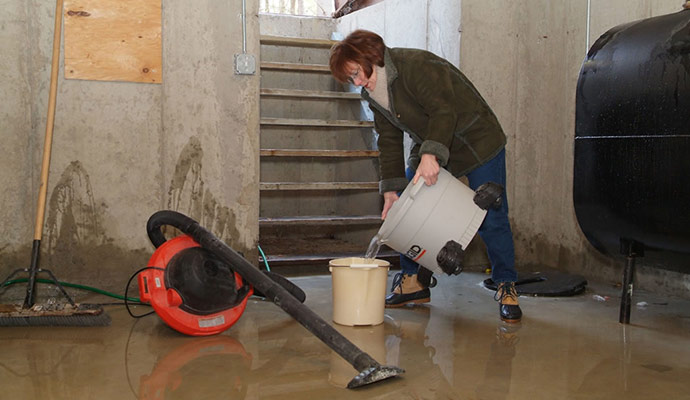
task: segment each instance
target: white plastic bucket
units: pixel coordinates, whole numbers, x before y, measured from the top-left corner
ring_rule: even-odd
[[[416,184],[410,183],[390,209],[387,216],[378,233],[379,240],[391,248],[401,253],[435,273],[443,273],[436,260],[437,255],[449,240],[457,241],[464,250],[477,232],[487,213],[473,202],[475,192],[456,178],[442,167],[435,185],[427,186],[421,177]]]
[[[375,325],[383,323],[384,315],[387,275],[389,268],[389,262],[377,259],[369,260],[363,258],[352,257],[331,260],[328,265],[332,275],[333,321],[338,324],[350,326],[361,325]]]

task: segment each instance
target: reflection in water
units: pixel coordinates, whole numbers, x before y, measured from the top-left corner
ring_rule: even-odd
[[[633,342],[632,334],[636,329],[633,325],[619,324],[619,350],[618,355],[614,352],[606,354],[583,375],[581,382],[574,394],[573,398],[582,399],[611,399],[615,398],[638,399],[650,399],[687,398],[677,396],[679,387],[687,392],[690,388],[687,377],[690,376],[690,371],[686,362],[682,362],[683,368],[674,365],[674,359],[679,356],[673,350],[669,352],[656,351],[663,356],[654,362],[648,362],[646,337],[637,335]]]
[[[690,335],[690,303],[681,300],[652,308],[654,298],[648,299],[651,310],[639,315],[637,324],[622,326],[616,321],[617,305],[593,303],[590,296],[568,299],[526,298],[536,317],[523,320],[517,333],[500,328],[494,303],[487,301],[486,289],[479,284],[485,276],[468,273],[473,279],[448,280],[437,286],[431,305],[401,309],[387,309],[384,325],[374,328],[368,336],[375,348],[365,348],[382,364],[399,366],[407,371],[400,377],[353,390],[336,387],[332,381],[331,349],[269,300],[253,300],[249,310],[220,340],[238,340],[251,356],[251,364],[239,350],[233,356],[226,345],[216,346],[201,339],[182,336],[154,317],[133,321],[123,307],[107,307],[114,323],[109,327],[55,327],[1,328],[0,334],[3,350],[0,365],[3,399],[73,399],[126,400],[140,398],[180,398],[194,389],[190,399],[275,400],[339,400],[362,399],[376,400],[449,399],[565,399],[574,400],[611,399],[639,400],[688,398],[690,391]],[[308,294],[308,304],[327,321],[331,315],[331,291],[323,276],[298,281]],[[205,344],[188,354],[183,345]],[[369,346],[350,336],[362,347]]]
[[[512,372],[512,362],[516,352],[516,346],[519,341],[517,333],[521,326],[520,324],[513,324],[501,323],[496,329],[495,339],[491,345],[490,352],[484,375],[484,379],[477,387],[477,397],[480,399],[506,399],[510,388]]]
[[[139,395],[139,400],[213,398],[222,398],[244,399],[246,395],[251,362],[251,357],[240,343],[231,337],[221,335],[212,337],[194,338],[175,348],[158,361],[150,374],[140,376]]]
[[[386,364],[385,331],[384,323],[373,326],[346,326],[335,324],[333,326],[344,336],[363,351],[368,354],[382,365]],[[350,381],[359,373],[353,366],[334,351],[331,351],[329,378],[329,382],[337,387],[345,388]]]
[[[436,348],[428,344],[429,340],[427,330],[431,309],[427,307],[416,307],[399,314],[397,319],[390,318],[385,322],[390,322],[393,329],[386,338],[387,364],[396,365],[406,370],[403,384],[384,398],[388,399],[429,399],[433,400],[458,399],[464,398],[447,380],[441,368],[434,360],[436,353]]]
[[[138,347],[129,351],[131,360],[139,359],[133,354],[148,352],[157,356],[158,360],[153,367],[147,366],[140,375],[137,399],[221,399],[246,400],[280,398],[332,398],[332,394],[325,392],[331,389],[340,392],[344,390],[328,384],[324,371],[324,365],[317,360],[326,356],[325,368],[328,368],[327,347],[294,320],[284,320],[259,327],[257,341],[251,340],[247,347],[236,339],[225,334],[208,337],[185,337],[157,321],[155,327],[142,336],[147,342],[145,349]],[[125,356],[125,370],[134,369],[136,361],[128,363]],[[247,352],[246,348],[251,348],[253,352]]]
[[[53,399],[57,395],[70,399],[87,398],[92,390],[88,385],[84,385],[84,377],[89,376],[93,366],[84,362],[84,352],[104,353],[108,348],[101,336],[91,333],[105,328],[94,327],[90,329],[62,327],[25,327],[21,328],[3,327],[0,339],[4,349],[0,358],[0,383],[2,390],[1,399]],[[72,367],[65,369],[65,364]]]
[[[628,365],[630,365],[631,359],[631,347],[629,341],[630,339],[627,330],[629,324],[621,324],[620,330],[621,338],[620,342],[621,344],[621,354],[622,356],[620,360],[621,366],[621,370],[623,386],[623,390],[626,391],[628,390]]]

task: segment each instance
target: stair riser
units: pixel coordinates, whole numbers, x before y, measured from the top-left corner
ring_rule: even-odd
[[[261,62],[268,62],[293,63],[306,64],[328,65],[329,63],[330,54],[328,49],[304,48],[289,46],[262,45],[260,52]]]
[[[330,128],[308,127],[296,127],[266,126],[261,128],[260,139],[260,147],[264,149],[332,149],[371,149],[375,148],[373,141],[372,132],[370,128]]]
[[[261,117],[278,118],[322,119],[331,120],[352,120],[359,119],[359,108],[361,107],[358,101],[343,99],[339,100],[333,99],[314,99],[270,97],[262,96],[260,103]]]
[[[262,217],[270,217],[322,215],[326,209],[337,215],[378,215],[381,210],[381,197],[378,192],[354,191],[311,191],[307,192],[261,192],[260,211]]]
[[[260,242],[269,240],[280,241],[282,237],[287,240],[297,236],[304,239],[312,240],[316,243],[318,240],[331,239],[338,241],[346,241],[350,243],[347,250],[351,251],[353,247],[358,252],[361,247],[361,254],[364,255],[372,238],[378,231],[378,226],[306,226],[304,227],[291,227],[285,228],[273,227],[269,229],[263,227],[260,232]],[[342,246],[324,246],[317,249],[311,249],[317,253],[338,252],[343,250]],[[283,250],[291,254],[310,254],[306,247]],[[315,246],[307,246],[311,248]]]
[[[296,158],[288,157],[262,157],[260,165],[260,182],[341,182],[358,181],[363,182],[378,181],[377,159],[355,159],[337,158],[329,159],[317,157]]]
[[[342,85],[338,83],[332,78],[330,74],[322,73],[313,73],[301,72],[283,71],[261,70],[261,88],[271,88],[288,89],[307,90],[338,91],[342,91]]]
[[[330,39],[332,32],[335,32],[337,27],[337,21],[331,18],[313,18],[280,14],[259,14],[260,34],[270,36],[281,36],[305,38],[326,39]]]

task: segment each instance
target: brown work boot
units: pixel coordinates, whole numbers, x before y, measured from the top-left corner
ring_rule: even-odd
[[[428,287],[419,282],[417,275],[409,275],[401,272],[395,275],[390,294],[386,296],[385,303],[385,308],[391,308],[400,307],[406,304],[413,304],[428,303],[430,300],[430,291]]]
[[[503,282],[498,285],[494,299],[499,301],[500,318],[505,322],[514,323],[519,322],[522,316],[522,313],[518,301],[518,295],[516,291],[514,282]]]

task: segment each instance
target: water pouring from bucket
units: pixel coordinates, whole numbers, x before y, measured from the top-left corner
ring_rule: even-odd
[[[378,235],[375,235],[370,242],[365,254],[364,257],[367,260],[374,260],[378,254],[382,245],[383,244]]]

